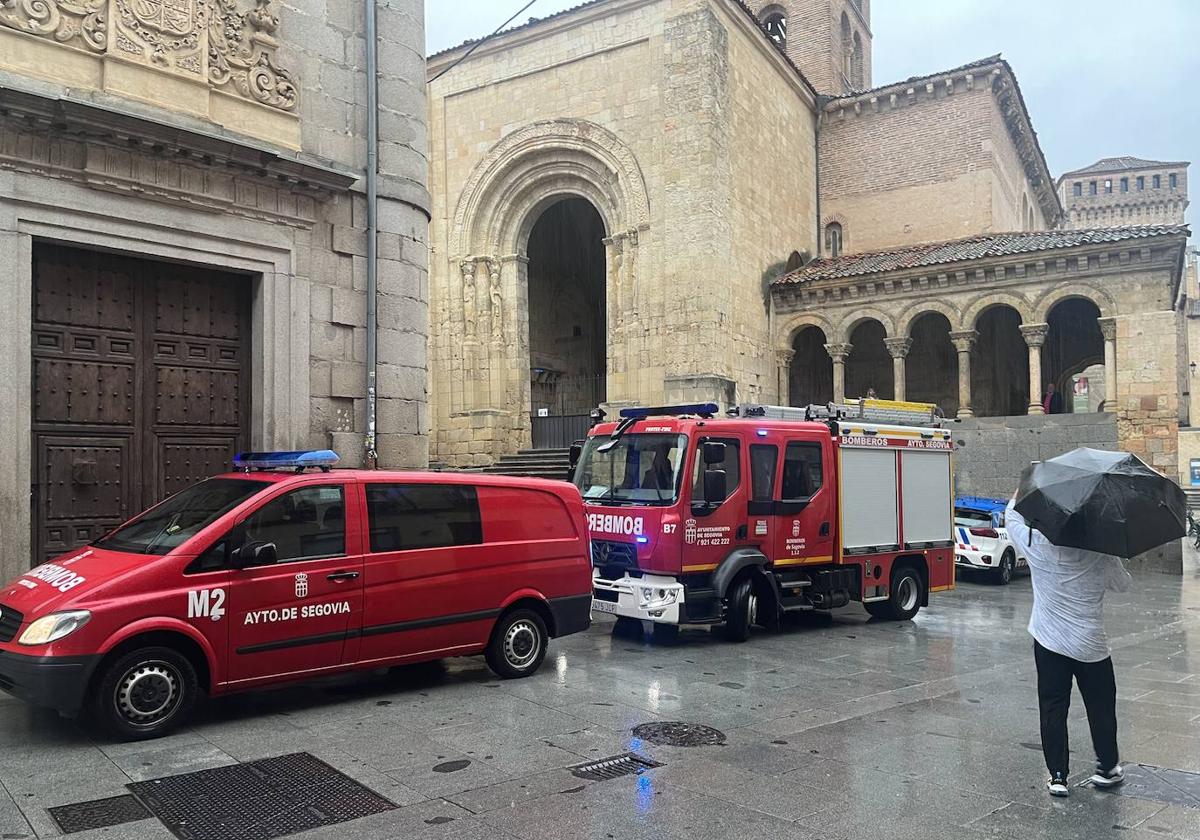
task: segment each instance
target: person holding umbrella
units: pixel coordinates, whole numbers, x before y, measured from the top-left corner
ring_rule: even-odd
[[[1043,754],[1051,776],[1047,789],[1052,796],[1068,796],[1069,754],[1067,721],[1073,681],[1078,686],[1085,705],[1098,767],[1089,780],[1095,787],[1111,788],[1125,781],[1118,749],[1115,676],[1103,619],[1103,601],[1106,591],[1126,591],[1132,579],[1120,558],[1130,558],[1184,535],[1187,500],[1179,487],[1130,454],[1079,449],[1058,458],[1033,464],[1023,472],[1020,486],[1006,513],[1006,528],[1014,543],[1023,546],[1032,576],[1034,603],[1028,630],[1034,639]]]

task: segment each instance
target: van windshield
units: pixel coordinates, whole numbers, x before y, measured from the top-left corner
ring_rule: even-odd
[[[272,485],[268,482],[248,479],[209,479],[176,494],[136,519],[120,527],[94,543],[96,547],[109,550],[150,555],[164,555],[250,497]]]
[[[600,451],[602,446],[611,442],[608,437],[595,437],[588,440],[581,454],[575,475],[575,483],[586,501],[613,504],[670,505],[678,499],[681,485],[682,468],[687,442],[686,436],[673,434],[626,434],[606,451]]]

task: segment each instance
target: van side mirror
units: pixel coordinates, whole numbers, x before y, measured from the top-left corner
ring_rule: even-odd
[[[705,465],[721,464],[724,463],[726,455],[726,444],[721,442],[706,441],[703,445],[702,456]]]
[[[277,544],[270,542],[249,542],[232,552],[231,559],[232,567],[239,570],[254,566],[264,566],[273,565],[278,562]]]
[[[727,495],[727,474],[725,470],[705,470],[703,480],[704,496],[707,504],[714,507],[724,501]]]

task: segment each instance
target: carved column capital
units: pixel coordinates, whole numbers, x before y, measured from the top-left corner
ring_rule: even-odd
[[[1117,322],[1115,318],[1111,317],[1103,317],[1098,319],[1099,326],[1105,341],[1115,341],[1117,336]]]
[[[776,353],[777,364],[781,367],[786,368],[790,366],[796,354],[795,350],[789,349],[785,349],[781,350],[777,350]]]
[[[840,362],[844,363],[846,359],[852,351],[853,345],[849,343],[831,343],[824,346],[831,359],[836,363]]]
[[[912,347],[912,339],[907,337],[884,338],[884,345],[893,359],[902,359],[906,358]]]
[[[465,282],[474,282],[476,270],[476,258],[466,258],[460,262],[460,270]]]
[[[950,331],[949,337],[957,352],[962,353],[968,353],[974,348],[979,336],[978,332],[974,330],[964,330],[960,331]]]
[[[1049,324],[1045,323],[1037,324],[1024,324],[1019,327],[1021,333],[1026,343],[1030,348],[1041,347],[1043,346],[1047,337],[1049,329]]]

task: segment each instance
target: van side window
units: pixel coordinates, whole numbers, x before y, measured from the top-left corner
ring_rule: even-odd
[[[774,481],[778,456],[778,447],[771,445],[761,445],[751,445],[750,453],[752,480],[752,496],[751,501],[769,501],[773,499]]]
[[[782,501],[808,500],[821,489],[823,482],[822,457],[820,444],[814,443],[790,442],[786,448],[781,491]]]
[[[365,486],[367,503],[370,551],[374,553],[481,544],[484,540],[476,487],[461,485],[418,484],[369,484]]]
[[[246,518],[243,524],[246,542],[263,542],[275,544],[279,563],[345,555],[345,509],[342,485],[299,487],[270,501]]]
[[[715,505],[725,501],[736,491],[740,484],[740,445],[737,439],[703,438],[698,442],[694,468],[692,503]],[[705,441],[725,444],[725,456],[723,462],[707,465],[712,469],[726,471],[726,493],[723,499],[705,499],[704,494],[704,479],[705,465],[703,461],[703,448]]]

